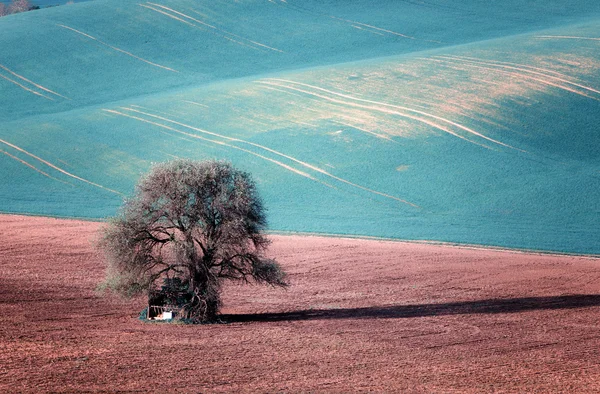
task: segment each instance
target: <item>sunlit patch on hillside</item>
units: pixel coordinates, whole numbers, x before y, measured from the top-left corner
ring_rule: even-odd
[[[520,106],[522,111],[551,97],[561,97],[567,100],[574,95],[600,103],[600,85],[588,77],[600,71],[600,61],[574,48],[570,52],[548,51],[546,47],[537,47],[535,38],[523,38],[511,51],[475,49],[467,53],[435,54],[423,57],[383,61],[375,64],[336,67],[325,71],[309,71],[286,78],[265,78],[255,81],[263,94],[253,93],[253,99],[259,100],[266,109],[259,116],[268,121],[257,127],[257,131],[273,128],[281,128],[290,123],[316,128],[330,125],[350,127],[381,139],[412,138],[429,133],[446,133],[467,142],[494,149],[505,148],[524,151],[521,147],[511,145],[503,140],[523,132],[513,119],[514,107],[505,105],[511,102]],[[242,109],[240,117],[247,116]]]

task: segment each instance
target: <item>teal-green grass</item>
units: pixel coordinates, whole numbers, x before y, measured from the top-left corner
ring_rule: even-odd
[[[49,7],[68,4],[77,3],[85,1],[93,1],[91,0],[29,0],[30,4],[33,6],[45,7]],[[13,1],[10,0],[0,0],[0,3],[9,4]]]
[[[169,1],[145,2],[97,0],[0,18],[0,200],[1,211],[68,217],[101,218],[114,215],[139,178],[154,163],[179,157],[226,159],[254,175],[267,205],[271,230],[430,240],[585,254],[600,254],[600,164],[598,123],[600,119],[600,6],[586,1],[506,1],[499,5],[483,2],[413,1]]]

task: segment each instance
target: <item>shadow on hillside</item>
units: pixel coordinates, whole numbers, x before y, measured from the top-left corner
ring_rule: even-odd
[[[447,315],[470,314],[487,314],[514,313],[537,310],[553,310],[600,306],[600,295],[566,295],[564,296],[519,298],[505,299],[494,299],[434,304],[402,305],[336,309],[315,309],[277,313],[242,314],[228,315],[222,315],[221,319],[226,322],[264,322],[339,319],[406,318]]]

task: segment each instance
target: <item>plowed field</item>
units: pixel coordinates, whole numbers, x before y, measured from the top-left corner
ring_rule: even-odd
[[[271,253],[288,271],[292,285],[289,290],[233,285],[224,288],[224,324],[195,326],[144,323],[137,319],[145,300],[126,301],[100,295],[95,290],[105,271],[92,246],[99,223],[0,215],[1,234],[0,265],[0,392],[357,392],[597,392],[600,388],[600,259],[381,241],[274,235]]]

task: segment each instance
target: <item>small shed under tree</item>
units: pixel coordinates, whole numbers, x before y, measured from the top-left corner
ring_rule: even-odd
[[[181,319],[186,317],[185,308],[191,301],[192,298],[187,286],[182,282],[180,278],[165,278],[160,289],[153,289],[149,291],[148,298],[147,320],[160,320]]]

